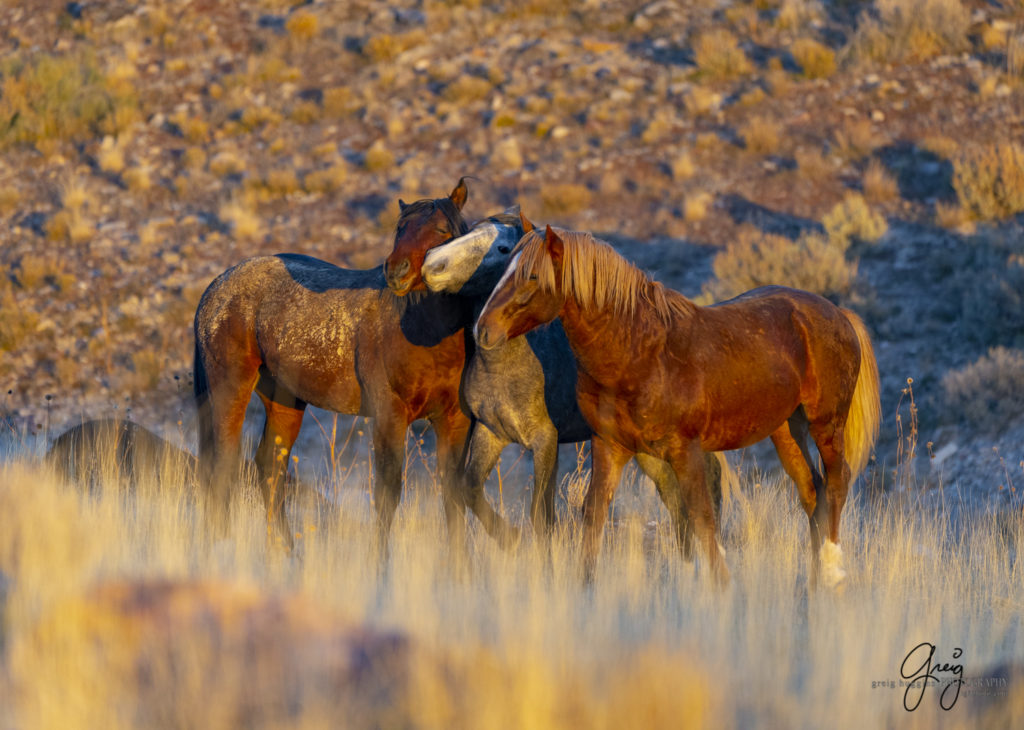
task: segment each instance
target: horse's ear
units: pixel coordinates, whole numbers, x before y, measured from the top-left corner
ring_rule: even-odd
[[[403,199],[399,199],[398,204],[399,202],[400,212],[404,212],[408,206],[409,205],[402,200]]]
[[[524,231],[524,233],[528,233],[534,230],[535,228],[534,224],[520,211],[519,214],[520,218]]]
[[[545,244],[551,258],[556,265],[560,265],[562,261],[564,250],[564,243],[555,231],[547,224],[545,234]]]
[[[451,193],[449,198],[456,208],[461,211],[468,197],[468,189],[465,183],[465,177],[461,177],[457,185]]]
[[[504,214],[517,217],[521,217],[521,210],[519,204],[515,204],[504,211]]]

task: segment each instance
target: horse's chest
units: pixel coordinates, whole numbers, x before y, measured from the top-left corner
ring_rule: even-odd
[[[499,436],[518,443],[524,443],[541,422],[550,422],[544,400],[543,373],[537,358],[515,357],[486,357],[479,353],[467,368],[463,391],[463,397],[474,416]]]

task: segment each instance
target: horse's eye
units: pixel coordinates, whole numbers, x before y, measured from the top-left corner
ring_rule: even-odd
[[[537,274],[533,273],[535,274],[530,274],[528,280],[532,282],[536,282],[538,279]]]
[[[442,234],[447,235],[451,232],[450,231],[446,226],[439,226],[435,228],[437,232]]]
[[[497,247],[498,252],[502,254],[507,254],[511,252],[511,247],[503,244]]]

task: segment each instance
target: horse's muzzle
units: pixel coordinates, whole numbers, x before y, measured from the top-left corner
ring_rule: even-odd
[[[409,259],[405,259],[394,267],[387,267],[385,270],[385,277],[388,285],[395,294],[402,295],[408,293],[412,288],[412,283],[408,280],[412,277],[408,276],[411,266]]]
[[[507,339],[504,334],[495,332],[486,326],[482,326],[478,323],[475,329],[475,339],[479,347],[484,350],[491,350],[503,344]]]

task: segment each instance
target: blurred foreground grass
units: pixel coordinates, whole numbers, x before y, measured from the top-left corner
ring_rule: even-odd
[[[724,540],[734,582],[719,593],[676,553],[664,512],[648,484],[635,485],[636,509],[620,509],[609,530],[595,586],[578,582],[575,518],[565,514],[548,559],[529,538],[505,553],[473,527],[467,571],[453,569],[436,493],[428,482],[408,491],[392,534],[390,563],[380,572],[373,552],[370,505],[352,489],[334,515],[317,514],[313,502],[291,506],[293,522],[301,536],[297,555],[288,558],[268,543],[265,518],[254,495],[238,495],[229,539],[212,542],[185,482],[156,463],[129,494],[110,468],[92,496],[64,486],[26,453],[0,465],[0,597],[6,592],[0,643],[0,728],[153,727],[380,727],[465,728],[840,726],[961,727],[1018,725],[1024,716],[1021,548],[1024,528],[1020,504],[989,516],[959,517],[899,495],[849,503],[843,519],[843,540],[850,577],[844,594],[806,593],[806,521],[789,486],[748,473],[724,512]],[[938,688],[928,688],[916,712],[903,710],[903,689],[877,685],[900,677],[900,665],[909,650],[924,640],[936,645],[935,662],[948,662],[955,647],[961,648],[964,679],[1003,677],[1005,681],[981,696],[966,685],[952,711],[940,710]]]

